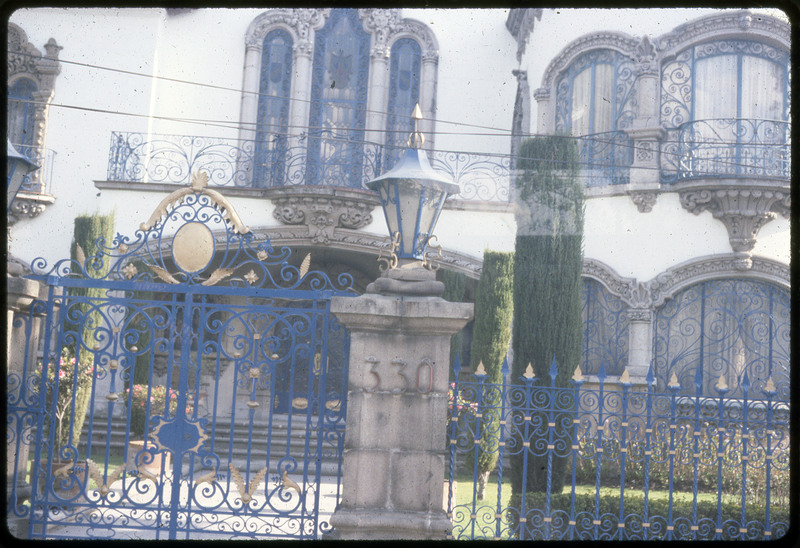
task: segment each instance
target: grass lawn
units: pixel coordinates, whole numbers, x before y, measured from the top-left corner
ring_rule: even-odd
[[[454,536],[466,535],[470,536],[474,533],[476,537],[491,537],[496,534],[497,516],[497,479],[493,473],[487,484],[485,499],[473,500],[473,481],[471,476],[459,474],[456,478],[456,488],[453,513]],[[509,508],[511,493],[511,484],[504,480],[501,492],[500,513]],[[663,490],[649,490],[648,497],[651,502],[668,501],[670,492]],[[575,489],[576,496],[591,497],[595,495],[596,489],[594,485],[577,485]],[[673,501],[693,501],[693,492],[673,492]],[[619,496],[620,491],[619,487],[600,487],[600,496]],[[717,497],[716,493],[698,493],[698,502],[705,501],[716,503]],[[644,497],[644,491],[640,489],[625,489],[625,496]],[[507,518],[501,518],[501,538],[508,538],[509,532],[503,530],[508,527]],[[739,502],[738,495],[722,495],[723,502]],[[565,489],[564,493],[570,493]]]

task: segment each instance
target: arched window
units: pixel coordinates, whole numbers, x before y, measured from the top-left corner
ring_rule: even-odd
[[[402,38],[393,44],[390,55],[390,73],[388,107],[386,125],[386,160],[384,169],[391,168],[394,162],[399,156],[400,152],[405,146],[413,127],[411,115],[415,105],[419,103],[421,63],[421,48],[415,40],[408,38]]]
[[[759,175],[789,177],[789,52],[755,41],[731,39],[705,42],[682,50],[662,67],[661,119],[667,131],[667,144],[664,149],[662,178],[664,182],[698,176],[738,176]]]
[[[278,28],[268,33],[263,43],[259,89],[254,179],[254,186],[266,186],[282,180],[286,149],[292,74],[292,39],[288,32]]]
[[[8,88],[7,107],[7,125],[8,137],[14,145],[22,145],[17,148],[24,148],[33,144],[34,132],[34,116],[33,93],[37,90],[37,86],[32,80],[25,78],[20,78]]]
[[[245,36],[245,63],[241,111],[241,171],[251,174],[255,186],[319,185],[362,189],[364,184],[384,171],[392,160],[386,151],[407,139],[411,130],[410,113],[419,102],[424,118],[419,127],[433,144],[438,44],[431,29],[417,20],[401,18],[401,9],[281,8],[265,11],[252,21]]]
[[[628,137],[622,130],[629,127],[634,117],[633,85],[635,78],[632,60],[616,51],[608,49],[595,49],[579,55],[560,76],[556,84],[556,132],[578,136],[589,136],[581,141],[581,161],[589,176],[588,186],[627,183],[627,170],[619,170],[617,166],[629,166],[632,162],[632,149]]]
[[[365,32],[356,9],[333,9],[325,25],[315,36],[311,93],[311,107],[309,119],[309,139],[307,180],[321,185],[362,187],[363,146],[368,88],[370,35]]]
[[[656,312],[654,327],[654,368],[658,390],[664,390],[675,379],[680,385],[679,394],[720,396],[719,387],[727,387],[726,397],[743,397],[747,378],[749,399],[764,399],[767,380],[771,379],[777,390],[779,399],[789,400],[789,385],[790,297],[788,292],[768,283],[738,279],[725,279],[701,282],[685,289],[663,304]]]
[[[581,361],[581,369],[584,374],[598,375],[602,363],[606,375],[620,375],[628,364],[629,322],[626,312],[626,306],[620,298],[610,293],[598,281],[584,278],[582,299],[583,333]]]

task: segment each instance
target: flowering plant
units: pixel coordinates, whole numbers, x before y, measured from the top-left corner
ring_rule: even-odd
[[[469,401],[464,397],[462,392],[455,393],[455,384],[454,382],[449,385],[448,397],[449,395],[449,402],[447,420],[448,430],[453,417],[458,417],[464,410],[468,410],[472,412],[476,412],[478,407],[478,403]]]
[[[48,413],[46,419],[48,428],[55,428],[55,449],[60,449],[71,444],[76,449],[80,439],[91,390],[94,368],[91,360],[76,364],[76,358],[72,357],[69,349],[65,348],[61,354],[58,368],[54,366],[48,368],[48,378],[46,402]],[[58,372],[58,386],[56,391],[56,368]],[[55,402],[55,413],[51,412]],[[55,419],[51,423],[51,416]]]
[[[150,417],[164,414],[165,404],[168,397],[170,402],[169,407],[170,414],[175,412],[177,405],[178,392],[172,389],[168,389],[164,386],[156,386],[137,384],[126,390],[126,399],[129,403],[130,407],[130,429],[131,433],[143,438],[145,433],[145,428],[147,420],[148,406],[148,398],[150,406],[149,409]]]

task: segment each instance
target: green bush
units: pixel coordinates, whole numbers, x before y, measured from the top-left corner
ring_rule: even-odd
[[[705,435],[697,437],[700,456],[695,473],[694,436],[690,434],[676,437],[673,444],[675,455],[672,461],[672,473],[670,477],[669,440],[660,440],[654,434],[650,447],[652,453],[648,463],[644,457],[645,444],[642,439],[628,441],[625,462],[625,488],[644,489],[646,471],[648,488],[655,490],[668,490],[671,476],[673,490],[692,492],[695,487],[695,475],[698,493],[723,493],[741,498],[744,466],[740,449],[742,442],[741,432],[729,429],[723,441],[723,459],[716,459],[719,441],[716,436]],[[766,502],[767,472],[764,448],[767,444],[759,434],[751,434],[750,441],[756,444],[747,461],[747,478],[744,482],[746,500],[757,504]],[[772,461],[769,472],[771,504],[788,505],[789,489],[789,468],[787,462],[789,441],[788,432],[775,437],[781,440],[780,446],[774,440],[771,445]],[[619,486],[621,478],[621,454],[619,441],[615,439],[605,439],[600,460],[600,486]],[[576,473],[575,480],[576,485],[592,485],[596,484],[597,455],[592,448],[595,439],[584,439],[579,442],[578,456],[575,460]]]
[[[570,521],[574,520],[573,538],[604,539],[620,539],[620,528],[624,539],[668,539],[670,501],[664,492],[651,494],[647,502],[647,521],[644,520],[645,499],[642,493],[626,492],[624,496],[623,519],[624,527],[619,527],[620,494],[602,494],[598,497],[593,493],[575,495],[574,515],[571,511],[571,493],[552,495],[550,501],[550,528],[548,539],[570,539]],[[746,524],[741,523],[742,508],[740,504],[725,501],[718,507],[715,500],[697,500],[696,520],[692,520],[694,500],[683,498],[674,498],[671,505],[673,534],[672,540],[714,539],[719,527],[721,539],[739,539],[741,527],[747,528],[746,538],[776,538],[785,533],[790,523],[789,507],[770,507],[770,536],[764,536],[767,509],[762,505],[751,503],[746,504]],[[506,516],[513,538],[534,539],[544,538],[545,532],[544,524],[545,494],[536,492],[526,494],[524,530],[520,531],[520,521],[521,495],[512,494]],[[696,531],[691,530],[694,524],[698,526]],[[649,527],[643,527],[643,523],[650,523]],[[722,517],[718,521],[718,511]]]

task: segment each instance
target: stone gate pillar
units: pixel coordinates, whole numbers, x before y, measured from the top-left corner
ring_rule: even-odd
[[[434,273],[428,273],[428,281],[404,282],[385,277],[368,287],[366,295],[355,298],[334,298],[330,309],[348,329],[351,336],[341,505],[330,518],[336,537],[342,539],[445,539],[452,527],[443,507],[443,485],[445,477],[446,420],[448,401],[450,337],[472,319],[473,304],[448,302],[437,296],[414,296],[414,287],[441,283],[432,280]]]
[[[40,283],[22,277],[22,267],[9,261],[7,265],[7,345],[6,349],[7,405],[23,407],[26,400],[30,398],[29,385],[22,385],[22,379],[35,374],[36,354],[40,321],[39,317],[29,317],[19,325],[14,324],[15,315],[23,318],[27,315],[34,300],[40,297],[40,293],[44,288]],[[22,413],[9,410],[12,416],[7,416],[7,438],[6,495],[7,506],[21,506],[30,496],[31,487],[26,478],[26,468],[29,457],[29,426],[22,424]],[[27,518],[20,518],[12,511],[7,516],[7,527],[14,536],[23,537],[27,531]]]

